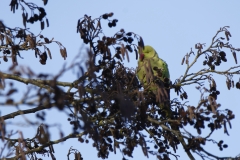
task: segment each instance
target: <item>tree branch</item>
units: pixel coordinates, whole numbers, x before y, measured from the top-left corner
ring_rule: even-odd
[[[156,121],[158,120],[153,119],[150,117],[146,118],[151,122],[157,124],[159,124],[162,128],[171,132],[176,136],[181,143],[186,152],[188,156],[191,160],[195,160],[195,159],[190,151],[190,150],[187,145],[184,139],[183,138],[184,136],[180,133],[182,132],[170,129],[164,125],[160,122]],[[185,138],[187,138],[186,136]]]
[[[51,145],[57,144],[61,142],[63,142],[69,139],[74,138],[78,138],[85,134],[85,132],[83,132],[79,134],[70,134],[67,136],[54,141],[50,141],[44,144],[43,145],[33,149],[26,151],[23,153],[24,155],[36,152],[40,152],[41,151],[45,148],[50,146]],[[18,154],[17,156],[9,158],[5,158],[5,160],[15,160],[19,159],[22,155],[23,154]]]

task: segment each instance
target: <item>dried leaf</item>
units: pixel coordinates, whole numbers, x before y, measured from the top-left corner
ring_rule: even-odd
[[[6,35],[5,34],[6,45],[12,44],[12,39],[10,38]]]
[[[5,85],[5,80],[2,76],[0,72],[0,89],[3,89],[4,91]]]
[[[60,47],[60,51],[62,58],[63,56],[64,60],[66,60],[67,54],[67,52],[65,46],[62,50]]]
[[[232,37],[230,32],[228,30],[228,34],[231,38]]]
[[[144,136],[143,138],[140,134],[140,140],[139,138],[140,145],[142,149],[142,151],[147,158],[149,158],[148,155],[148,151],[146,142],[144,138]]]
[[[6,95],[7,96],[9,96],[18,91],[15,89],[10,89]]]
[[[65,47],[64,48],[65,57],[67,57],[67,51]]]
[[[208,100],[211,107],[213,113],[216,114],[217,103],[216,102],[215,98],[211,96],[208,96]]]
[[[38,129],[38,131],[36,137],[38,140],[40,144],[44,144],[48,142],[50,138],[50,136],[46,126],[42,125],[40,125]]]
[[[232,86],[233,89],[235,85],[234,86],[234,81],[232,79],[231,83],[232,82],[231,86]]]
[[[45,37],[44,39],[45,43],[50,43],[49,39]]]
[[[44,28],[44,21],[42,21],[40,22],[41,26],[41,30],[45,29]]]
[[[48,2],[48,0],[43,0],[45,6]]]
[[[25,15],[24,12],[22,14],[23,24],[26,29],[26,24],[27,20]]]
[[[234,51],[232,52],[236,65],[238,62],[237,61],[236,52]]]
[[[2,141],[6,140],[5,139],[6,131],[6,125],[3,117],[1,117],[0,122],[0,132]]]
[[[213,78],[211,79],[212,81],[212,87],[213,87],[217,88],[215,80]]]
[[[140,37],[140,39],[138,43],[138,46],[142,47],[144,50],[144,43],[142,37]]]
[[[111,52],[108,46],[106,50],[107,50],[107,56],[110,56],[111,58]]]
[[[190,121],[192,121],[192,118],[193,120],[195,116],[194,113],[194,109],[193,111],[194,108],[190,106],[188,106],[188,109]]]
[[[6,62],[8,62],[8,60],[7,56],[3,56],[3,60]]]
[[[63,49],[60,48],[60,53],[62,57],[65,57],[63,50]]]
[[[29,43],[30,48],[33,49],[36,47],[36,38],[35,37],[31,37],[31,36],[29,33],[26,38],[26,41],[30,42]]]
[[[185,61],[185,55],[182,60],[181,64],[182,66]]]
[[[37,59],[38,54],[39,56],[39,51],[37,47],[35,50],[35,56]]]
[[[189,55],[188,54],[184,57],[186,57],[186,61],[185,61],[188,66],[189,62]]]
[[[219,42],[219,45],[221,49],[224,45],[224,43],[223,42]]]
[[[46,17],[46,22],[48,28],[49,26],[49,22],[47,18]]]
[[[136,57],[136,61],[138,58],[138,53],[135,47],[134,49]]]
[[[76,152],[74,153],[75,159],[75,160],[79,160],[78,155],[78,153]]]
[[[1,33],[0,36],[1,43],[3,43],[4,37],[3,33],[2,35]],[[0,22],[1,22],[1,21],[0,20]],[[1,27],[1,26],[0,25],[0,27]]]
[[[52,59],[51,52],[49,48],[47,48],[49,58]]]
[[[80,18],[77,23],[77,34],[79,31],[80,20]]]
[[[127,61],[130,62],[128,51],[129,50],[125,49],[126,57],[127,57]]]
[[[84,87],[81,85],[79,86],[78,87],[78,93],[80,98],[85,95],[86,91]]]
[[[91,29],[95,31],[96,29],[94,25],[94,22],[91,22],[90,25]]]
[[[229,134],[227,130],[226,123],[226,121],[224,121],[223,125],[224,123],[224,133],[226,133],[229,137]]]
[[[14,102],[14,100],[10,98],[6,100],[5,104],[13,104]]]
[[[101,24],[100,20],[99,22],[98,20],[97,27],[100,27],[98,28],[102,29]]]
[[[229,40],[229,32],[227,31],[225,31],[225,35],[228,42]]]
[[[232,128],[232,127],[231,123],[229,119],[227,119],[228,123],[230,128]]]
[[[16,55],[12,55],[12,61],[13,65],[18,65],[17,59]]]
[[[123,44],[121,44],[121,49],[120,47],[121,54],[124,60],[125,58],[125,48]]]
[[[231,88],[231,83],[229,79],[228,80],[227,78],[226,83],[228,90],[232,89]]]
[[[27,21],[28,18],[28,13],[26,11],[25,17]]]

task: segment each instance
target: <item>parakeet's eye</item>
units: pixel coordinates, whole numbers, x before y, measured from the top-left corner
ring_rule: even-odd
[[[142,53],[141,53],[139,59],[140,57],[140,59],[142,62],[144,58],[144,54]]]
[[[148,51],[144,52],[146,54],[148,54],[152,51],[146,50]]]

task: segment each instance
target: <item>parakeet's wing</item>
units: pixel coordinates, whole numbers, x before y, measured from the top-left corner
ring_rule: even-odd
[[[153,57],[151,60],[150,59],[152,69],[154,74],[154,76],[156,76],[162,80],[163,82],[165,78],[170,79],[170,76],[167,63],[163,60],[157,56]],[[157,55],[157,53],[155,54]]]

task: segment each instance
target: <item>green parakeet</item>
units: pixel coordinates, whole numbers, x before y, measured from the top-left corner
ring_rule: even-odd
[[[137,75],[140,81],[143,85],[144,86],[144,90],[147,91],[151,92],[156,95],[156,100],[157,104],[161,109],[163,111],[166,113],[166,118],[172,118],[172,112],[170,102],[170,91],[169,87],[170,81],[170,76],[167,63],[165,61],[158,57],[158,55],[154,48],[150,46],[146,46],[142,49],[141,47],[139,50],[140,57],[139,58],[137,71]],[[171,129],[175,130],[174,134],[178,137],[179,141],[183,144],[183,147],[187,146],[184,140],[178,127],[179,126],[173,125],[175,124],[170,123]],[[167,86],[165,85],[168,84]],[[176,149],[175,147],[174,150]]]
[[[167,117],[170,117],[171,112],[170,105],[170,90],[164,86],[164,82],[168,84],[170,80],[170,76],[167,63],[165,61],[158,57],[158,55],[154,48],[150,46],[146,46],[142,49],[139,49],[139,53],[140,55],[138,63],[137,74],[138,77],[140,81],[143,85],[144,86],[144,90],[151,91],[156,95],[157,101],[159,103],[159,107],[165,111]]]

